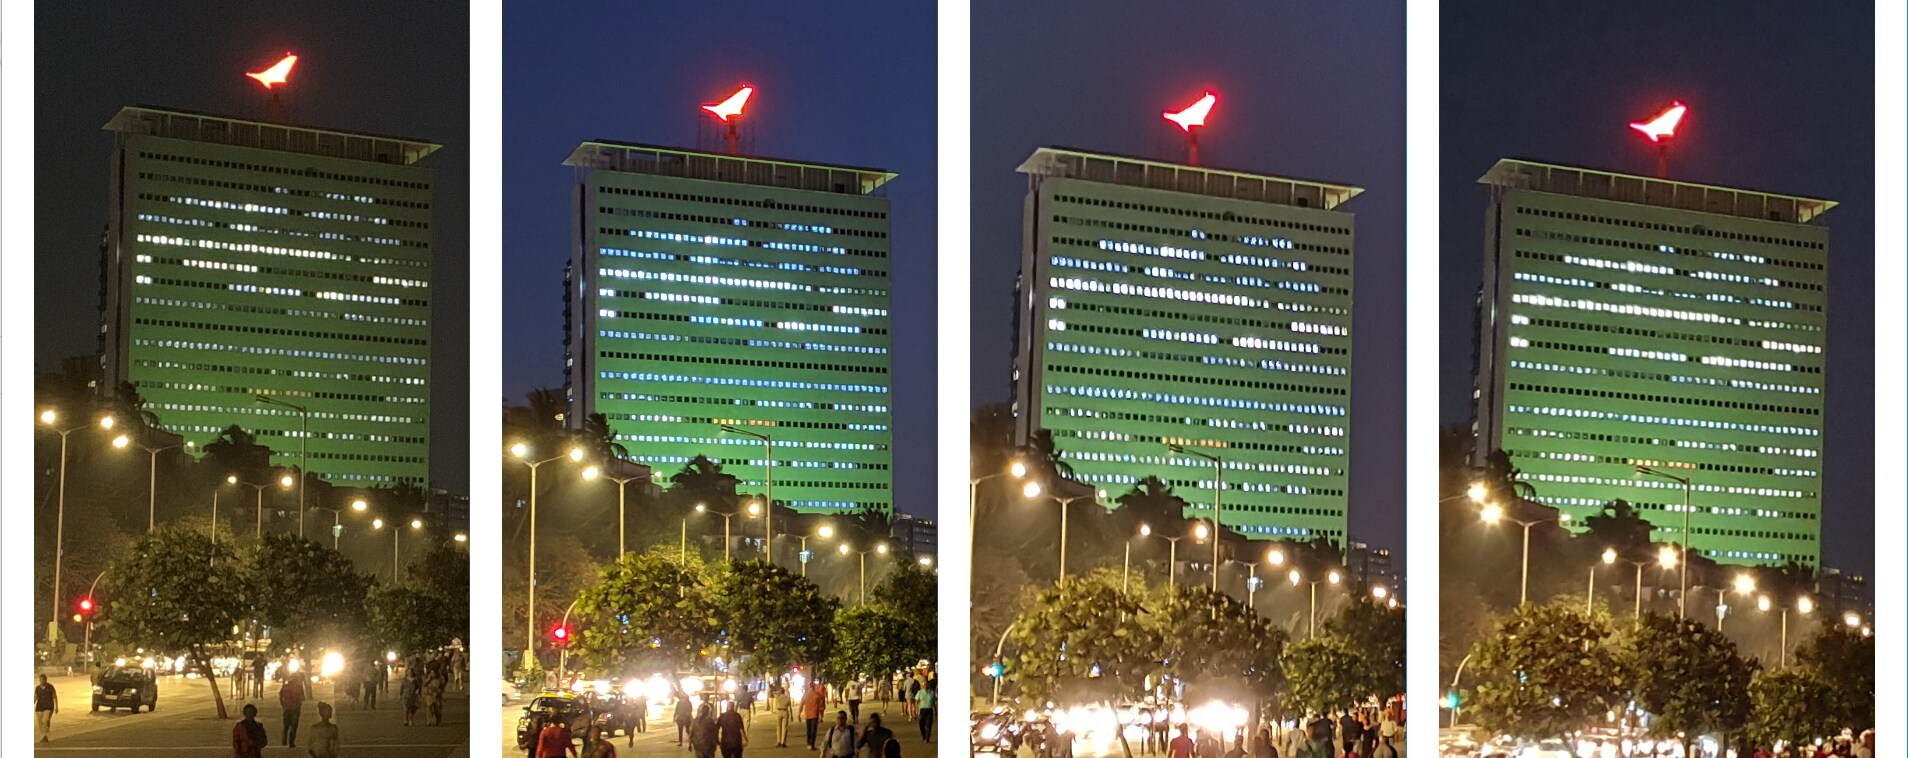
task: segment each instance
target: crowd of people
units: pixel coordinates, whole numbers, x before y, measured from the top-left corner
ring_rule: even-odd
[[[1398,708],[1392,706],[1383,708],[1367,708],[1328,713],[1310,713],[1294,725],[1275,734],[1272,726],[1260,726],[1250,740],[1243,729],[1230,735],[1184,723],[1173,724],[1164,712],[1149,720],[1139,748],[1142,755],[1162,755],[1171,758],[1339,758],[1399,758],[1403,749],[1403,720]],[[1061,744],[1046,750],[1049,755],[1065,758],[1071,755],[1070,740],[1061,738]]]

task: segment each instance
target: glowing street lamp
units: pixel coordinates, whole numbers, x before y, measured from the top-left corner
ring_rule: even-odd
[[[978,486],[983,482],[1004,476],[1009,476],[1015,479],[1026,479],[1030,469],[1020,457],[1013,458],[1004,471],[1000,471],[977,477],[969,477],[969,497],[970,537],[973,535],[976,522]],[[1023,496],[1029,498],[1037,496],[1040,488],[1037,483],[1029,481],[1023,489]]]
[[[308,406],[299,405],[260,393],[254,393],[255,400],[263,404],[279,406],[299,413],[301,420],[301,431],[299,439],[298,490],[299,512],[299,534],[301,538],[305,536],[306,490],[305,485],[306,473],[309,469],[307,449],[307,442],[310,438],[309,427],[310,410]],[[277,96],[274,89],[274,104],[276,108]],[[296,56],[287,56],[294,60]]]
[[[59,416],[55,410],[48,409],[39,414],[41,424],[56,431],[60,438],[60,442],[56,529],[56,542],[51,604],[52,612],[49,618],[56,619],[60,616],[60,581],[63,553],[64,492],[67,466],[68,437],[73,432],[88,428],[93,424],[83,424],[62,430],[58,428]],[[103,416],[96,422],[100,428],[108,430],[113,428],[115,421],[112,416]],[[49,641],[57,633],[57,623],[49,621]]]
[[[871,552],[886,555],[889,551],[888,545],[884,542],[877,543],[873,549],[856,551],[848,544],[844,542],[838,546],[838,551],[842,556],[859,555],[859,603],[865,605],[866,599],[866,556]]]
[[[392,522],[393,550],[393,586],[399,583],[399,538],[402,531]],[[418,518],[413,518],[408,523],[412,530],[417,530],[423,528],[423,522]],[[388,524],[381,518],[375,518],[372,525],[374,530],[381,530]]]
[[[722,516],[724,525],[723,539],[724,547],[724,562],[728,563],[731,559],[731,535],[730,526],[732,517],[745,514],[750,518],[761,512],[760,505],[754,501],[749,501],[745,509],[736,511],[721,511],[709,508],[704,504],[698,503],[695,507],[694,512]]]
[[[255,529],[255,541],[262,541],[262,507],[263,499],[262,494],[265,489],[271,487],[274,483],[253,483],[240,480],[235,473],[226,478],[226,483],[242,487],[250,487],[254,489],[256,494]],[[282,475],[277,483],[279,487],[290,489],[294,483],[293,477],[289,475]]]
[[[168,450],[179,449],[189,449],[193,447],[193,442],[185,442],[180,445],[162,446],[155,447],[133,442],[128,434],[120,434],[112,440],[113,447],[120,449],[136,447],[149,454],[149,533],[156,529],[156,458],[158,453]]]
[[[1495,525],[1503,521],[1509,521],[1523,527],[1522,556],[1520,576],[1520,606],[1527,604],[1530,529],[1536,525],[1550,523],[1568,524],[1570,520],[1569,514],[1560,514],[1554,519],[1541,519],[1526,521],[1508,517],[1500,504],[1490,503],[1485,505],[1479,515],[1486,524]]]
[[[1639,465],[1635,467],[1636,474],[1666,479],[1680,484],[1684,490],[1683,515],[1683,529],[1679,536],[1680,554],[1676,561],[1682,565],[1679,578],[1678,618],[1685,618],[1686,612],[1688,585],[1688,554],[1690,534],[1691,496],[1692,487],[1690,478],[1676,476],[1652,467]],[[1671,110],[1676,112],[1676,118],[1680,120],[1682,104],[1678,103]],[[1675,122],[1673,119],[1669,124],[1669,129],[1674,130]]]
[[[1790,606],[1783,606],[1780,610],[1781,624],[1779,667],[1786,668],[1788,652],[1787,631]],[[1807,595],[1799,595],[1793,603],[1793,608],[1799,615],[1807,615],[1812,613],[1815,608],[1815,604],[1812,598]],[[1760,611],[1767,612],[1772,609],[1773,603],[1769,595],[1760,595],[1757,600],[1757,606]]]
[[[319,506],[311,509],[315,511],[327,511],[334,514],[334,524],[332,528],[332,535],[334,539],[334,550],[338,550],[338,543],[342,532],[341,517],[343,508],[331,508]],[[348,508],[353,511],[361,513],[367,510],[368,504],[364,499],[360,498],[352,501]]]
[[[1224,535],[1220,534],[1222,503],[1221,499],[1225,487],[1223,477],[1223,461],[1221,457],[1177,444],[1169,444],[1168,448],[1173,453],[1193,456],[1209,461],[1213,464],[1215,480],[1212,526],[1214,532],[1212,565],[1214,565],[1211,590],[1218,594],[1218,567],[1220,563],[1220,550]],[[1210,109],[1210,102],[1203,100],[1206,108]],[[1200,114],[1200,121],[1203,125],[1203,110]],[[1207,98],[1213,97],[1208,93]],[[1188,129],[1189,137],[1192,132]]]
[[[764,562],[772,564],[773,513],[772,474],[774,462],[773,440],[771,435],[740,428],[731,424],[721,424],[720,431],[750,437],[762,441],[765,447],[763,511],[764,515]]]
[[[584,480],[593,480],[600,477],[616,483],[618,488],[618,557],[619,561],[626,553],[625,530],[626,522],[626,486],[629,482],[651,478],[653,473],[639,476],[623,477],[616,477],[603,474],[599,467],[593,465],[585,468],[580,472]]]
[[[784,536],[794,536],[800,541],[798,556],[801,576],[806,577],[806,566],[812,556],[805,545],[811,535],[788,533]],[[833,537],[835,530],[831,525],[824,524],[817,527],[814,537],[821,539],[828,539]]]
[[[1288,571],[1287,578],[1293,587],[1309,583],[1310,587],[1310,611],[1308,629],[1308,638],[1316,636],[1316,612],[1317,586],[1322,581],[1334,586],[1341,583],[1343,576],[1337,568],[1330,569],[1322,578],[1307,581],[1299,569],[1295,568]]]
[[[508,450],[512,459],[527,466],[530,470],[528,538],[526,625],[526,646],[524,650],[525,660],[530,660],[536,648],[535,597],[537,486],[538,470],[542,465],[566,459],[574,463],[583,461],[584,452],[580,447],[570,449],[566,454],[540,460],[530,460],[531,450],[524,442],[515,442]]]

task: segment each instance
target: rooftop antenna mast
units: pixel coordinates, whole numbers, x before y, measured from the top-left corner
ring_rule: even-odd
[[[1647,122],[1631,122],[1629,126],[1649,139],[1657,147],[1657,178],[1668,179],[1668,156],[1669,144],[1688,109],[1686,105],[1679,101],[1673,101],[1669,107]]]
[[[283,87],[288,81],[289,74],[298,60],[298,55],[287,52],[283,58],[272,66],[262,71],[246,73],[246,76],[259,82],[265,89],[268,95],[268,120],[281,123],[285,120],[282,93]]]
[[[1216,95],[1208,90],[1203,96],[1186,108],[1177,112],[1167,111],[1162,114],[1164,118],[1172,122],[1182,130],[1186,138],[1188,163],[1194,166],[1200,165],[1196,127],[1203,127],[1207,116],[1216,102]]]
[[[713,114],[724,123],[727,152],[731,155],[739,155],[739,124],[746,104],[752,95],[754,88],[746,83],[742,83],[738,90],[720,103],[702,105],[703,109]]]

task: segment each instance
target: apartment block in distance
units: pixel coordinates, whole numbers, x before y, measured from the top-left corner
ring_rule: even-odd
[[[231,425],[239,425],[273,449],[273,465],[300,467],[341,486],[425,485],[428,468],[433,170],[418,163],[439,146],[411,139],[146,107],[124,107],[106,126],[118,141],[111,168],[109,226],[103,252],[102,388],[109,392],[130,381],[165,428],[202,447]]]
[[[1058,148],[1041,148],[1017,169],[1028,176],[1014,368],[1016,435],[1023,444],[1036,430],[1047,429],[1077,478],[1116,497],[1146,475],[1157,475],[1189,503],[1188,515],[1210,518],[1215,489],[1223,478],[1222,523],[1253,538],[1345,540],[1351,356],[1353,217],[1340,206],[1361,192],[1357,187]],[[1221,458],[1224,475],[1216,477],[1213,463],[1189,451]],[[1182,445],[1189,454],[1173,454],[1168,445]]]
[[[668,475],[699,454],[710,457],[740,479],[742,494],[759,495],[771,485],[774,502],[807,513],[891,512],[889,202],[880,189],[896,175],[880,170],[606,141],[580,144],[565,162],[576,170],[574,235],[566,294],[567,386],[575,425],[600,412],[631,456]],[[744,433],[722,432],[723,424],[772,439],[772,483],[765,441]]]
[[[1479,457],[1503,448],[1542,501],[1578,521],[1621,498],[1654,524],[1658,541],[1682,541],[1684,486],[1668,478],[1639,473],[1640,466],[1690,480],[1689,548],[1721,563],[1819,565],[1828,230],[1814,221],[1835,205],[1830,201],[1507,159],[1497,163],[1481,180],[1492,192],[1486,222],[1475,413]]]

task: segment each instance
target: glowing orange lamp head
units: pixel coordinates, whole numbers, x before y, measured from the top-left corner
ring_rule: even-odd
[[[1185,132],[1190,132],[1194,126],[1205,126],[1205,120],[1216,102],[1216,95],[1208,90],[1201,98],[1181,111],[1175,112],[1168,111],[1162,114],[1164,118],[1176,124]]]
[[[1679,101],[1674,101],[1671,106],[1647,122],[1631,122],[1628,126],[1649,138],[1651,142],[1659,143],[1673,137],[1678,126],[1688,109],[1686,105]]]
[[[282,60],[263,71],[249,73],[245,75],[254,79],[268,89],[285,84],[288,80],[289,74],[298,59],[296,55],[288,52]]]
[[[720,103],[702,105],[703,109],[713,114],[721,120],[726,123],[741,115],[748,100],[753,92],[753,87],[744,82],[737,91]]]

